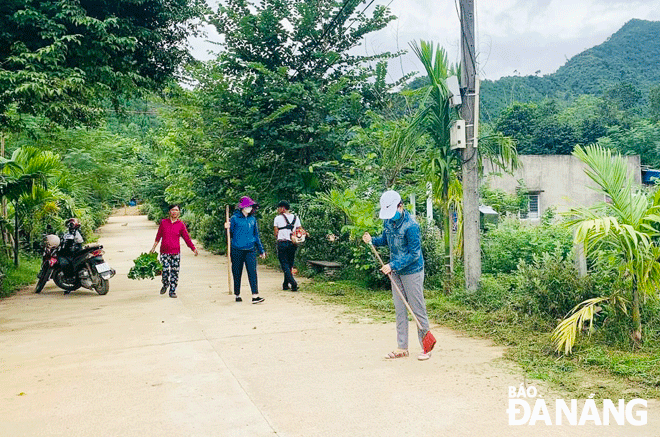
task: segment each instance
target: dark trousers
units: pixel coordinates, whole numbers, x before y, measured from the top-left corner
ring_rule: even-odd
[[[241,280],[243,269],[243,265],[245,265],[252,294],[258,294],[257,271],[256,250],[244,250],[233,248],[231,250],[232,273],[234,281],[234,295],[239,296],[240,294]]]
[[[297,247],[290,241],[277,241],[277,248],[279,263],[284,275],[283,289],[288,289],[290,287],[295,290],[299,287],[292,274],[291,270],[294,265],[295,254]]]

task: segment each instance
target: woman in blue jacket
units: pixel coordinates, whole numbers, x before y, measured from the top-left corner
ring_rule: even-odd
[[[396,282],[403,295],[421,324],[423,329],[418,331],[418,339],[422,345],[423,333],[429,330],[429,324],[423,291],[424,273],[424,261],[422,253],[420,230],[419,226],[413,217],[404,209],[401,197],[397,192],[389,190],[382,194],[380,201],[380,210],[379,217],[384,220],[384,229],[382,235],[373,238],[367,231],[362,237],[364,242],[376,246],[388,246],[390,251],[390,261],[381,268],[382,274],[391,274],[392,280]],[[386,355],[387,359],[401,358],[409,356],[408,347],[408,317],[405,305],[397,293],[392,290],[396,316],[396,324],[398,348]],[[426,360],[430,358],[432,352],[422,353],[418,356],[418,360]]]
[[[240,291],[243,265],[245,265],[252,294],[252,304],[262,303],[264,299],[258,295],[257,268],[257,262],[256,258],[257,252],[263,260],[266,256],[259,234],[257,219],[254,216],[258,204],[249,197],[246,196],[241,198],[236,210],[229,223],[224,226],[229,226],[231,238],[231,253],[232,273],[234,280],[234,291],[236,302],[241,302]]]

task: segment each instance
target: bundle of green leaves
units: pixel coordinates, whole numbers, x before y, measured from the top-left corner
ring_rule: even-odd
[[[134,260],[134,266],[129,271],[128,278],[138,280],[147,278],[152,279],[162,273],[163,267],[158,259],[158,255],[155,253],[143,253]]]

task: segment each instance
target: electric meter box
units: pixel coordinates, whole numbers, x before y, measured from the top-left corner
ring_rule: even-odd
[[[458,149],[466,148],[466,143],[465,120],[456,120],[451,123],[450,129],[450,150]]]

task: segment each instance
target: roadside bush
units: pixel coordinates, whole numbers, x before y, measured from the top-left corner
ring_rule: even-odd
[[[516,272],[511,274],[483,274],[481,284],[477,291],[470,293],[460,289],[452,295],[452,299],[472,308],[487,312],[509,309],[523,316],[540,318],[543,325],[550,329],[579,303],[599,294],[594,280],[591,276],[580,278],[572,260],[562,255],[559,249],[552,254],[534,255],[531,263],[521,261]]]
[[[148,220],[156,222],[166,216],[166,212],[163,212],[162,208],[154,204],[149,202],[144,202],[140,207],[140,212],[145,215],[147,215]]]
[[[308,275],[313,273],[306,268],[307,260],[320,260],[337,262],[343,265],[336,279],[356,280],[371,288],[389,288],[389,280],[380,272],[379,267],[370,250],[361,240],[359,236],[352,240],[348,229],[349,221],[344,213],[313,196],[304,196],[300,204],[292,204],[291,210],[301,218],[303,226],[310,234],[305,245],[299,248],[296,257],[297,267],[307,270]],[[445,280],[443,242],[441,232],[434,224],[429,225],[424,221],[420,222],[423,255],[425,260],[425,282],[427,288],[442,288]],[[272,234],[272,224],[276,211],[262,211],[262,217],[259,222],[260,231],[267,236],[261,238],[273,253],[276,253],[276,246]],[[389,258],[389,251],[385,248],[377,248],[385,263]]]
[[[187,225],[190,235],[201,243],[206,250],[218,254],[226,254],[227,248],[226,230],[224,226],[225,216],[217,216],[206,214],[195,214],[187,212],[180,218]]]
[[[424,267],[425,271],[425,287],[430,288],[443,288],[446,277],[444,270],[444,243],[440,229],[433,223],[429,224],[424,220],[419,220],[422,244],[422,251],[425,263]]]
[[[475,309],[487,312],[496,311],[506,307],[511,307],[512,294],[515,283],[515,276],[504,274],[499,275],[485,274],[481,276],[481,282],[479,287],[476,291],[471,293],[462,288],[458,288],[453,291],[450,298],[455,301]]]
[[[558,251],[565,258],[572,250],[572,237],[570,231],[558,224],[547,224],[536,226],[521,224],[519,220],[513,218],[503,220],[498,227],[485,232],[482,239],[482,264],[484,273],[511,273],[516,271],[521,260],[529,264],[534,263],[534,256],[540,256],[544,253],[554,253]]]
[[[646,302],[641,311],[642,325],[644,330],[643,334],[644,344],[645,347],[657,350],[660,346],[660,303],[657,299]],[[631,330],[629,327],[625,332],[627,335]],[[627,317],[626,320],[631,321],[631,317]],[[629,342],[629,337],[625,340]]]
[[[310,234],[304,246],[299,249],[296,256],[296,264],[300,267],[306,268],[307,260],[320,260],[337,262],[343,266],[336,275],[338,279],[356,280],[371,288],[386,286],[389,280],[380,273],[377,263],[368,247],[361,240],[353,240],[345,227],[348,223],[346,216],[336,209],[330,207],[313,196],[305,196],[300,204],[292,204],[292,211],[298,214],[301,219],[303,226]],[[385,252],[381,251],[381,256],[387,259]],[[271,230],[274,213],[270,220]],[[313,274],[308,269],[306,273]]]
[[[578,303],[599,295],[595,289],[592,276],[580,277],[572,259],[565,256],[561,248],[557,248],[553,253],[545,253],[541,255],[534,254],[531,262],[521,260],[515,275],[515,285],[512,304],[516,311],[529,315],[538,315],[549,320],[556,320],[563,319]]]
[[[308,260],[322,260],[339,262],[345,267],[349,265],[351,247],[347,234],[342,233],[341,230],[345,223],[343,216],[338,212],[332,210],[310,198],[308,203],[303,203],[292,206],[291,210],[300,217],[303,227],[309,234],[305,243],[298,251],[296,256],[303,264]],[[270,216],[270,226],[272,230],[275,213]],[[327,238],[332,234],[336,237],[333,242]]]

